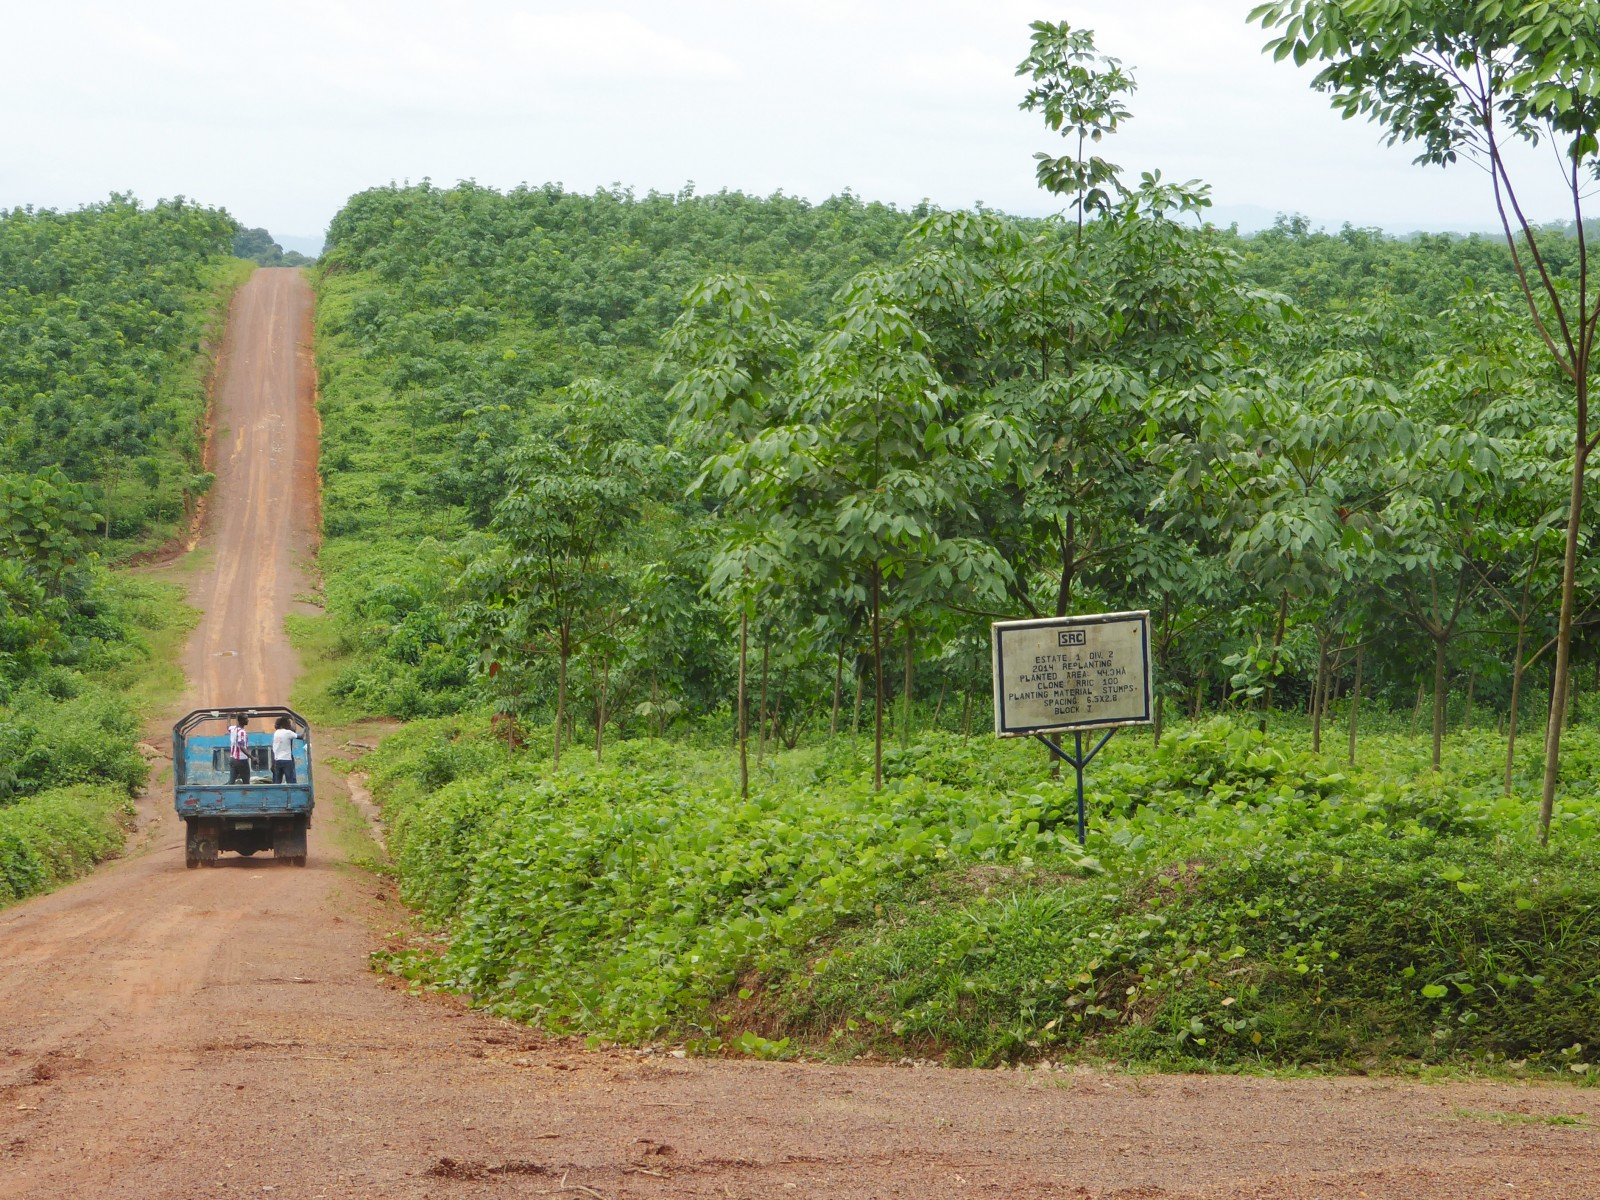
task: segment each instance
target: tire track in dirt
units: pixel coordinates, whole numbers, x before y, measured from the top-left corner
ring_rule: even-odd
[[[1567,1087],[1352,1079],[1138,1078],[1092,1071],[965,1071],[688,1060],[551,1043],[439,997],[414,997],[366,968],[379,933],[404,919],[386,882],[344,862],[332,827],[338,778],[324,769],[306,870],[228,856],[215,870],[184,870],[180,827],[160,786],[146,803],[144,833],[125,858],[71,886],[0,913],[0,1198],[137,1200],[236,1195],[302,1200],[547,1196],[628,1197],[1114,1197],[1398,1200],[1510,1196],[1600,1200],[1600,1091]],[[205,610],[186,657],[197,705],[284,700],[296,666],[283,631],[317,521],[309,292],[298,272],[261,270],[239,294],[231,313],[216,400],[215,485],[193,598]],[[349,839],[362,837],[360,817],[349,815]]]

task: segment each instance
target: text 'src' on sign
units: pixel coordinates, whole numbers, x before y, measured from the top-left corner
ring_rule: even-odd
[[[996,622],[992,626],[995,731],[998,736],[1024,736],[1055,731],[1150,723],[1152,719],[1152,683],[1148,611]]]

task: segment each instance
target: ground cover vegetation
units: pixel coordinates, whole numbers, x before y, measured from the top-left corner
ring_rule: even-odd
[[[1254,239],[1204,225],[1205,185],[1128,175],[1098,154],[1129,115],[1134,80],[1083,31],[1041,22],[1020,68],[1027,107],[1062,141],[1038,158],[1039,183],[1066,206],[1051,220],[834,202],[416,186],[364,192],[335,220],[319,275],[327,517],[325,643],[347,662],[315,705],[420,719],[379,769],[405,894],[441,925],[450,949],[395,962],[526,1019],[618,1037],[677,1034],[763,1053],[787,1053],[783,1039],[945,1053],[966,1062],[1084,1048],[1150,1062],[1514,1059],[1583,1070],[1596,1013],[1588,954],[1593,807],[1585,766],[1600,674],[1593,563],[1569,551],[1594,514],[1569,362],[1549,352],[1557,305],[1587,294],[1584,228],[1511,227],[1508,240],[1315,232],[1292,218]],[[989,715],[987,624],[992,618],[1149,608],[1160,703],[1149,748],[1131,737],[1095,778],[1095,833],[1082,852],[1064,838],[1057,767],[1035,746],[976,746]],[[1574,740],[1555,804],[1548,763],[1570,713]],[[1536,247],[1545,291],[1523,286]]]
[[[201,458],[211,352],[227,297],[250,268],[227,253],[235,226],[227,214],[178,200],[144,207],[120,195],[71,213],[22,209],[0,213],[0,904],[73,876],[120,847],[132,795],[146,780],[146,763],[136,751],[140,700],[152,692],[151,676],[163,670],[152,648],[166,650],[185,620],[177,588],[110,572],[105,564],[166,540],[185,524],[211,481]]]
[[[420,984],[458,988],[492,1011],[558,1031],[772,1056],[877,1054],[982,1066],[1084,1053],[1141,1065],[1230,1070],[1289,1065],[1366,1069],[1437,1063],[1589,1078],[1597,985],[1596,797],[1585,785],[1556,848],[1538,846],[1537,805],[1502,795],[1492,727],[1459,735],[1435,776],[1425,743],[1401,731],[1371,733],[1371,767],[1345,768],[1311,751],[1308,721],[1269,736],[1234,718],[1184,722],[1156,747],[1148,737],[1113,740],[1090,780],[1091,826],[1085,847],[1075,842],[1072,786],[1042,772],[1033,747],[935,731],[886,756],[884,788],[871,787],[871,743],[849,735],[769,756],[741,797],[732,748],[642,738],[615,745],[606,763],[510,753],[474,719],[422,719],[389,740],[374,770],[404,896],[441,935],[395,943],[379,961]],[[1600,750],[1593,729],[1577,727],[1571,752],[1585,763]],[[1524,786],[1537,784],[1538,756],[1518,760]]]

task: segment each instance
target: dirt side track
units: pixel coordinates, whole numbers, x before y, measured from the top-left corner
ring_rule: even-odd
[[[146,804],[148,822],[124,859],[71,887],[0,913],[0,1198],[253,1196],[294,1197],[926,1197],[971,1196],[1374,1198],[1527,1196],[1600,1199],[1600,1091],[1549,1086],[1125,1076],[1087,1072],[973,1072],[685,1060],[557,1046],[438,998],[414,999],[371,973],[365,963],[392,905],[382,882],[344,861],[329,834],[338,801],[325,787],[306,871],[229,857],[215,870],[185,871],[179,826],[159,788]],[[194,590],[206,613],[188,658],[197,704],[283,697],[296,665],[281,633],[316,516],[309,293],[297,272],[260,270],[235,303],[219,402],[208,567]]]

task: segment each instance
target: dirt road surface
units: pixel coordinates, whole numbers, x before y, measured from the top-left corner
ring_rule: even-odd
[[[365,836],[360,819],[325,789],[305,871],[230,856],[215,870],[185,871],[179,826],[159,788],[145,804],[149,821],[124,858],[75,885],[0,913],[0,1198],[252,1196],[279,1200],[406,1197],[1113,1197],[1382,1199],[1503,1197],[1600,1198],[1600,1091],[1568,1087],[1350,1079],[1137,1078],[1089,1071],[961,1071],[708,1061],[556,1045],[438,997],[415,998],[368,970],[367,956],[400,913],[383,881],[347,861]],[[259,271],[237,300],[218,405],[217,484],[195,601],[207,609],[189,659],[196,701],[281,698],[295,666],[281,633],[315,517],[308,292],[295,272]]]

